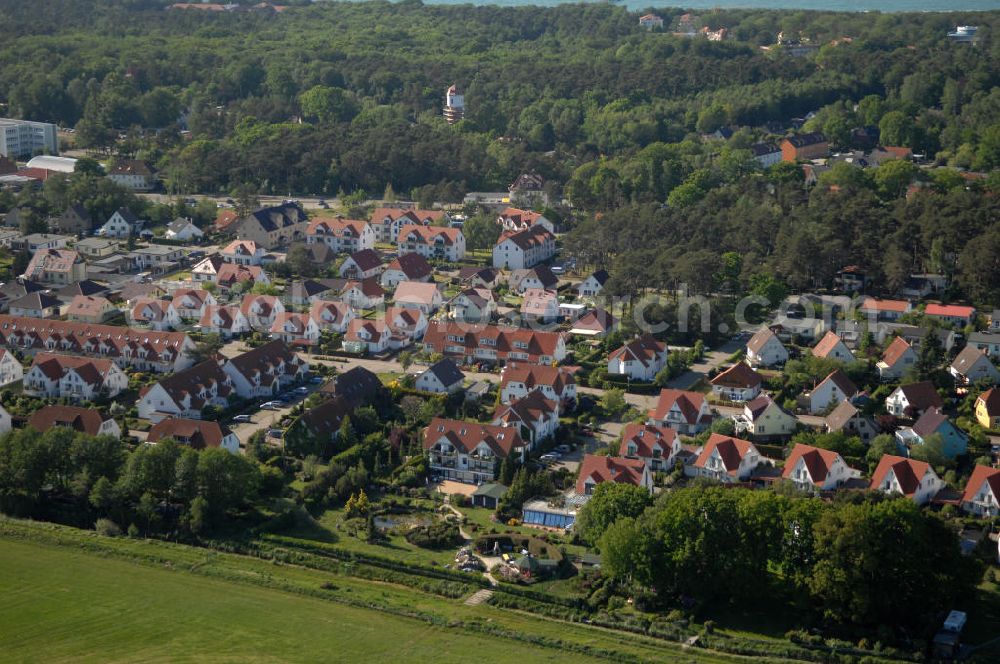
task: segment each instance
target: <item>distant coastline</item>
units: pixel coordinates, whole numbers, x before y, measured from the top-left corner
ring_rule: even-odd
[[[679,0],[675,2],[651,2],[647,0],[615,0],[614,4],[633,10],[640,10],[652,7],[681,7],[695,9],[745,9],[800,10],[860,12],[876,11],[886,13],[913,12],[940,12],[944,13],[1000,10],[1000,0]],[[574,4],[575,0],[424,0],[425,4],[456,5],[462,4],[508,6],[553,6],[561,4]],[[594,3],[603,0],[589,0]]]

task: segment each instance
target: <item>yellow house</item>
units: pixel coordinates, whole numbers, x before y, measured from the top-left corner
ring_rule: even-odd
[[[1000,389],[996,388],[991,388],[979,396],[975,403],[975,415],[978,422],[981,426],[987,429],[1000,430]]]

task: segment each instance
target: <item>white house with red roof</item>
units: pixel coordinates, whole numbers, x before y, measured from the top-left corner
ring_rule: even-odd
[[[736,402],[748,401],[756,397],[760,392],[763,377],[757,372],[744,362],[739,362],[710,379],[713,393],[719,399]]]
[[[945,485],[928,463],[894,455],[883,455],[871,479],[870,489],[890,494],[901,494],[920,505],[927,504]]]
[[[277,317],[285,312],[284,303],[276,296],[247,293],[243,298],[240,304],[240,310],[254,330],[265,332],[270,331]]]
[[[684,435],[696,435],[707,429],[713,419],[707,398],[701,393],[666,388],[661,390],[655,407],[648,412],[649,422],[672,428]]]
[[[719,434],[712,434],[693,463],[685,468],[685,473],[690,476],[708,477],[725,483],[747,481],[758,465],[767,461],[750,441]]]
[[[875,364],[882,382],[886,382],[900,379],[914,366],[918,358],[917,354],[909,343],[901,337],[895,337],[884,352],[881,359]]]
[[[572,372],[565,367],[539,366],[512,362],[505,365],[501,371],[500,398],[502,403],[510,403],[525,396],[531,391],[540,390],[545,397],[565,405],[570,404],[576,400],[577,386]]]
[[[585,454],[581,464],[575,490],[576,494],[582,496],[590,496],[597,485],[606,482],[611,482],[642,487],[652,494],[653,490],[653,483],[651,474],[645,463],[640,459],[633,459],[600,455]]]
[[[418,282],[426,282],[432,280],[433,268],[424,257],[417,253],[408,253],[399,256],[391,261],[383,272],[380,280],[382,287],[392,289],[400,283],[405,281]]]
[[[967,484],[961,502],[961,507],[966,511],[977,516],[988,517],[995,517],[1000,515],[1000,469],[977,464]]]
[[[198,420],[182,418],[168,417],[157,422],[150,430],[146,439],[147,443],[154,444],[168,438],[197,450],[217,448],[224,449],[234,454],[239,454],[240,441],[238,437],[227,427],[213,420]]]
[[[545,228],[550,233],[555,233],[555,227],[553,223],[541,214],[536,212],[512,207],[508,207],[499,213],[496,223],[506,231],[518,232],[540,226]]]
[[[351,306],[357,309],[372,309],[383,305],[385,301],[385,291],[379,284],[378,279],[373,277],[359,281],[348,282],[341,293],[341,298]]]
[[[502,364],[510,361],[541,365],[550,365],[564,361],[566,354],[565,333],[542,331],[515,327],[446,322],[434,322],[429,325],[423,340],[424,351],[435,352],[454,358],[460,358],[468,362],[483,362],[491,364]]]
[[[504,232],[497,241],[492,250],[492,264],[494,268],[519,269],[524,269],[532,267],[550,259],[555,255],[556,245],[555,236],[543,226],[537,225],[525,230]]]
[[[151,298],[138,298],[132,306],[129,312],[129,318],[132,323],[139,325],[148,325],[152,330],[164,331],[176,328],[181,324],[181,319],[170,301]]]
[[[288,344],[304,346],[311,346],[319,343],[320,333],[320,328],[308,313],[286,312],[275,315],[275,319],[270,329],[271,338],[281,340]]]
[[[473,323],[490,323],[497,311],[497,303],[492,291],[486,288],[478,287],[470,287],[464,289],[448,303],[448,309],[449,317],[457,321]]]
[[[428,324],[427,316],[419,309],[402,307],[387,307],[385,314],[385,320],[391,334],[390,347],[394,349],[399,349],[408,347],[423,337],[426,331]]]
[[[548,324],[556,322],[560,317],[560,303],[556,292],[551,290],[535,289],[528,289],[524,293],[520,312],[524,321]]]
[[[339,276],[346,279],[357,280],[379,276],[385,269],[381,255],[372,248],[365,248],[351,254],[341,265],[338,271]]]
[[[410,208],[375,208],[370,219],[371,225],[376,234],[377,241],[387,243],[396,243],[399,232],[405,225],[422,225],[426,226],[439,225],[448,220],[445,211]]]
[[[273,340],[263,345],[249,350],[226,361],[222,368],[226,375],[230,377],[234,389],[239,396],[245,399],[267,397],[277,394],[289,385],[306,377],[309,369],[309,363],[292,351],[288,345],[279,340]]]
[[[508,404],[500,404],[494,412],[492,423],[501,426],[516,427],[529,442],[529,448],[533,449],[541,441],[553,436],[560,425],[559,418],[560,410],[558,402],[547,398],[540,390],[536,389],[527,395]]]
[[[782,365],[790,358],[787,350],[778,338],[774,331],[765,326],[752,336],[746,347],[746,359],[751,367],[770,367]]]
[[[226,262],[238,265],[249,266],[257,266],[261,265],[263,258],[266,253],[266,249],[251,240],[235,240],[220,251],[220,255]]]
[[[853,362],[856,358],[852,352],[835,332],[828,330],[821,340],[812,348],[812,355],[818,357],[826,359],[831,359],[843,362]]]
[[[523,461],[528,447],[516,428],[467,422],[442,418],[433,418],[423,433],[423,447],[428,456],[431,475],[466,483],[477,484],[494,481],[503,458],[511,457]]]
[[[218,303],[215,297],[207,291],[202,289],[185,288],[173,290],[171,302],[178,316],[182,319],[200,320],[205,311],[206,307],[217,305]]]
[[[251,324],[238,306],[211,305],[207,307],[199,320],[197,327],[204,332],[218,334],[226,339],[252,332]]]
[[[945,305],[932,303],[925,306],[924,315],[958,327],[964,327],[969,325],[975,320],[976,312],[975,308],[970,306],[954,305]]]
[[[626,425],[622,432],[622,439],[617,451],[619,456],[629,458],[641,459],[652,473],[671,471],[683,448],[676,430],[669,427],[652,424],[631,422]]]
[[[201,419],[204,408],[209,405],[224,409],[228,404],[228,397],[234,393],[233,381],[223,370],[218,359],[209,359],[184,371],[169,375],[158,382],[142,389],[137,406],[139,417],[155,423],[167,417],[177,417]]]
[[[327,331],[341,334],[345,333],[350,322],[356,318],[356,313],[347,303],[336,301],[317,300],[310,305],[309,316],[321,331]]]
[[[215,275],[214,280],[210,278],[206,280],[213,280],[219,287],[227,290],[232,288],[238,284],[242,284],[245,289],[249,289],[258,283],[268,285],[272,282],[262,267],[253,265],[249,266],[230,263],[222,263]]]
[[[654,380],[658,372],[666,366],[668,354],[667,345],[663,342],[656,340],[652,335],[646,334],[631,341],[611,352],[608,359],[607,370],[609,374],[627,376],[633,380],[648,382]]]
[[[397,249],[400,255],[408,253],[417,253],[426,258],[453,262],[457,262],[465,257],[466,249],[465,237],[460,229],[431,226],[413,225],[407,225],[400,229],[397,239]]]
[[[902,300],[887,300],[870,297],[865,297],[858,308],[860,313],[873,321],[893,321],[897,320],[905,314],[910,312],[913,308],[910,302]]]
[[[33,366],[24,376],[23,391],[27,394],[34,396],[56,398],[63,397],[78,401],[91,401],[98,397],[112,398],[128,388],[128,376],[109,359],[99,359],[43,352],[35,354]]]
[[[809,491],[814,490],[828,491],[838,488],[851,479],[860,478],[861,472],[848,466],[839,453],[803,444],[796,444],[785,462],[782,477],[793,482],[800,489]]]
[[[346,219],[337,217],[333,219],[323,218],[315,218],[309,222],[306,232],[306,244],[323,243],[335,252],[343,252],[354,253],[362,250],[374,248],[376,237],[375,233],[370,224],[364,221]]]
[[[384,352],[389,349],[392,332],[384,319],[371,320],[359,318],[355,318],[349,323],[343,339],[343,346],[346,351],[352,353],[362,353],[366,352],[375,354]]]

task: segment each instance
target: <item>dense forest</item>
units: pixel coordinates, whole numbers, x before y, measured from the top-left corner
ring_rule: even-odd
[[[615,293],[686,284],[689,292],[746,292],[770,279],[795,289],[825,285],[848,262],[866,267],[886,293],[897,289],[912,271],[935,270],[957,275],[951,296],[994,306],[1000,298],[1000,238],[994,194],[1000,187],[1000,42],[993,35],[998,13],[898,14],[728,10],[704,12],[697,23],[729,30],[726,42],[673,36],[669,30],[683,9],[657,9],[667,28],[642,30],[635,14],[607,3],[519,8],[423,5],[418,2],[295,3],[278,15],[169,9],[158,0],[5,0],[0,2],[0,100],[5,114],[73,126],[77,145],[148,160],[159,168],[169,190],[184,193],[230,192],[248,185],[265,194],[380,194],[390,186],[421,201],[457,202],[466,191],[504,189],[520,172],[539,172],[574,208],[552,211],[572,232],[567,245],[587,263],[612,268]],[[804,119],[803,131],[822,131],[837,149],[859,147],[857,130],[865,128],[883,144],[909,147],[926,157],[923,167],[900,163],[863,170],[840,163],[808,190],[798,169],[777,166],[762,174],[747,148],[755,141],[780,137],[795,128]],[[444,90],[456,82],[466,98],[466,119],[450,127],[441,116]],[[778,33],[819,46],[813,55],[797,58],[775,45]],[[952,43],[945,33],[964,23],[979,25],[978,44]],[[704,140],[722,126],[736,129],[728,140]],[[912,181],[926,186],[921,196],[903,198]]]

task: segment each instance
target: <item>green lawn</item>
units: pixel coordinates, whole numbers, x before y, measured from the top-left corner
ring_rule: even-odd
[[[4,662],[41,661],[358,661],[467,662],[474,654],[498,661],[597,661],[589,658],[604,655],[605,661],[734,662],[740,659],[714,652],[682,650],[678,645],[634,634],[611,631],[488,606],[466,606],[461,599],[450,599],[398,585],[367,581],[334,569],[325,571],[153,540],[101,537],[90,531],[0,518],[0,583],[5,600],[0,608],[0,649]],[[547,640],[548,646],[524,641]]]
[[[202,661],[225,662],[270,661],[364,661],[466,662],[472,652],[503,652],[503,657],[525,662],[593,661],[574,654],[435,627],[403,618],[266,589],[251,587],[189,574],[145,567],[66,549],[0,540],[0,587],[4,587],[4,601],[0,606],[0,649],[6,662],[31,661]]]

